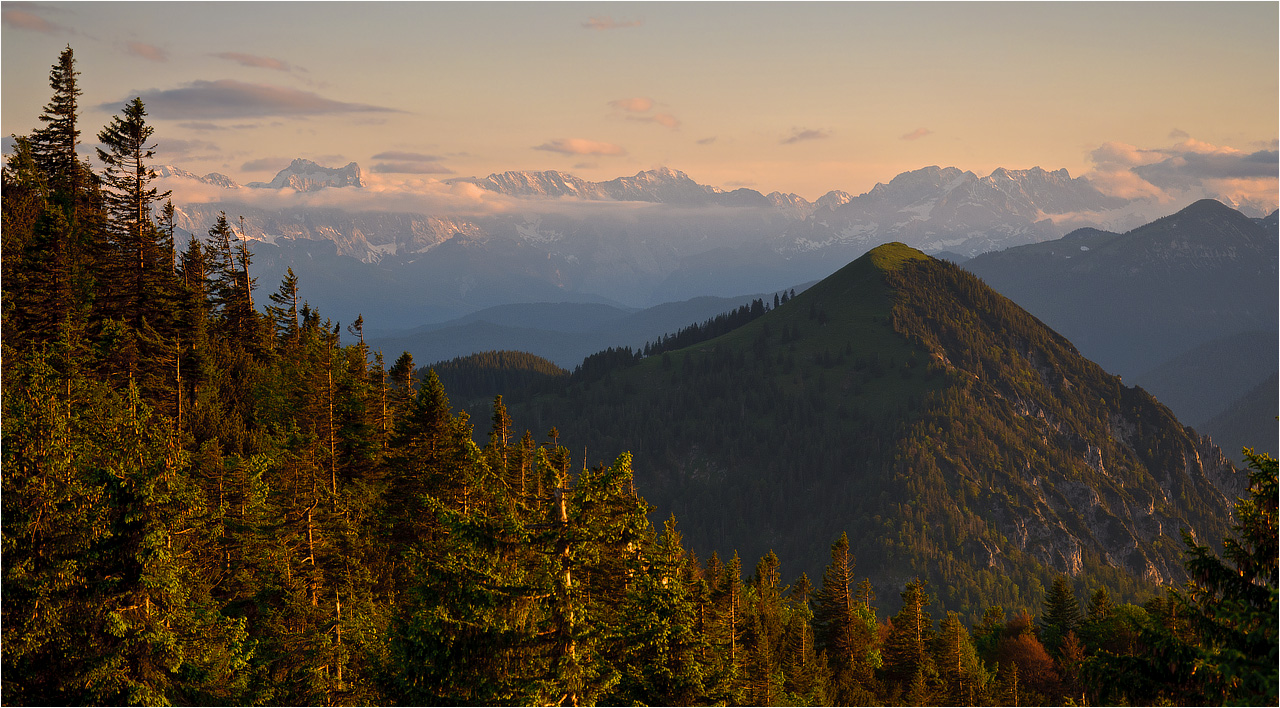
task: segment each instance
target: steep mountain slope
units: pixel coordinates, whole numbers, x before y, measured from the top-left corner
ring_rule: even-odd
[[[772,549],[795,565],[787,572],[820,574],[832,539],[848,531],[861,575],[869,576],[881,597],[891,597],[912,576],[928,577],[947,607],[975,614],[987,603],[1032,607],[1055,573],[1084,574],[1125,594],[1150,583],[1182,580],[1180,528],[1190,528],[1199,538],[1221,538],[1230,502],[1242,491],[1244,479],[1208,441],[1178,423],[1169,411],[1140,389],[1129,389],[1084,358],[1066,340],[961,269],[897,243],[873,250],[767,315],[715,340],[647,359],[511,408],[518,425],[537,431],[558,424],[562,441],[586,448],[592,461],[632,450],[638,484],[661,516],[676,512],[691,548],[755,558]]]
[[[1277,260],[1280,253],[1274,233],[1238,212],[1214,200],[1201,200],[1181,211],[1121,235],[1091,229],[1074,232],[1062,239],[985,254],[964,263],[964,267],[1072,341],[1085,355],[1113,373],[1134,377],[1204,342],[1242,332],[1275,330],[1280,312],[1277,305]]]

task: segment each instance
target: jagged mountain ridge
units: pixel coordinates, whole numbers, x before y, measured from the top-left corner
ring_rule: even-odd
[[[984,252],[1061,236],[1067,215],[1090,214],[1103,221],[1107,212],[1123,208],[1129,201],[1104,195],[1084,178],[1071,178],[1067,170],[1046,171],[1038,167],[1027,170],[996,169],[985,178],[953,167],[943,168],[932,166],[899,175],[888,183],[879,183],[865,194],[817,210],[811,218],[789,230],[780,247],[783,251],[824,248],[837,244],[869,247],[893,239],[928,252],[951,251],[970,258]]]
[[[1130,207],[1107,211],[1113,205],[1084,180],[1045,170],[998,170],[984,178],[953,168],[931,167],[906,173],[859,196],[833,190],[815,202],[775,192],[767,195],[745,188],[729,192],[698,183],[683,173],[665,168],[596,183],[559,172],[509,172],[467,181],[510,198],[499,211],[490,213],[392,212],[370,208],[267,207],[266,189],[237,189],[213,174],[200,178],[176,168],[163,168],[166,178],[222,184],[221,200],[202,188],[200,200],[176,203],[182,230],[203,236],[223,210],[234,219],[243,214],[247,238],[274,243],[292,239],[295,272],[309,283],[312,256],[330,242],[340,255],[375,265],[389,280],[402,281],[405,291],[424,286],[419,273],[425,269],[437,277],[417,299],[446,304],[445,319],[488,306],[545,299],[573,301],[606,298],[634,308],[705,295],[731,297],[744,292],[777,290],[820,279],[883,241],[898,240],[928,252],[951,251],[968,258],[978,252],[1061,236],[1073,214],[1044,215],[1071,209],[1103,209],[1095,226],[1110,228],[1132,215]],[[378,302],[359,303],[338,297],[343,284],[323,281],[315,303],[334,313],[374,311]],[[477,283],[505,277],[493,269],[507,267],[506,281],[532,285],[524,294],[508,286],[500,289],[515,300],[493,300]],[[307,169],[281,171],[271,193],[294,192],[288,184]],[[343,188],[343,204],[357,204],[366,190],[353,184]],[[424,323],[422,319],[388,322],[387,327],[409,327]],[[263,273],[267,283],[284,275],[282,271]],[[570,208],[576,203],[593,203],[590,209]]]
[[[964,271],[898,244],[879,247],[766,315],[720,338],[657,357],[511,408],[519,424],[538,431],[555,421],[562,437],[604,459],[626,450],[634,452],[637,480],[660,517],[675,512],[690,548],[726,555],[736,549],[747,562],[771,549],[795,564],[789,572],[820,573],[831,539],[848,531],[861,575],[869,576],[883,598],[917,575],[929,579],[947,608],[979,613],[978,600],[1029,607],[1056,573],[1087,574],[1095,584],[1182,581],[1180,529],[1185,527],[1204,540],[1221,537],[1231,502],[1243,489],[1244,478],[1208,440],[1179,424],[1170,412],[1142,390],[1129,388],[1084,358],[1066,340]]]

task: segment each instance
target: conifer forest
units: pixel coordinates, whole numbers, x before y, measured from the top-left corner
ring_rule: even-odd
[[[573,374],[511,356],[485,365],[515,374],[469,384],[466,412],[446,394],[447,370],[483,371],[458,360],[436,371],[365,345],[363,318],[340,325],[306,304],[307,282],[259,283],[236,214],[224,214],[207,234],[179,239],[169,194],[156,186],[152,152],[158,141],[141,99],[129,102],[96,134],[79,122],[79,72],[69,46],[49,71],[51,94],[36,131],[17,139],[3,170],[3,701],[7,705],[888,705],[1277,704],[1277,463],[1252,453],[1249,483],[1223,539],[1180,537],[1187,583],[1148,590],[1082,584],[1062,574],[1039,596],[1006,607],[974,587],[967,613],[940,602],[947,590],[923,573],[895,588],[875,587],[859,571],[852,532],[811,551],[826,562],[819,578],[787,570],[799,562],[770,552],[759,558],[696,552],[681,537],[686,518],[655,519],[632,470],[645,451],[600,463],[575,454],[585,443],[558,433],[556,420],[519,420],[526,407],[475,397],[500,384],[528,400],[566,381],[591,383],[641,359],[681,363],[683,349],[759,319],[763,302],[655,343],[642,352],[602,351]],[[83,143],[100,144],[92,163],[77,151]]]

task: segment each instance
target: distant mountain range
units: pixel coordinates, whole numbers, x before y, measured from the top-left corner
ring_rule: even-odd
[[[681,171],[663,168],[602,182],[590,182],[562,172],[512,172],[451,180],[445,187],[471,186],[508,200],[494,213],[454,213],[444,207],[414,211],[411,200],[390,212],[365,187],[359,167],[329,168],[297,159],[271,181],[242,187],[217,172],[201,177],[172,166],[158,170],[172,185],[201,184],[201,199],[176,203],[179,229],[204,235],[220,213],[245,217],[245,233],[265,255],[267,244],[281,249],[267,259],[277,267],[263,272],[261,283],[275,282],[291,264],[311,302],[343,320],[374,311],[382,302],[358,300],[345,283],[326,280],[325,269],[312,264],[334,255],[377,266],[377,280],[394,283],[401,310],[423,309],[442,320],[503,303],[541,301],[609,301],[636,308],[706,295],[730,297],[749,292],[774,291],[818,280],[879,243],[895,240],[931,253],[949,252],[959,261],[986,252],[1058,238],[1078,226],[1121,231],[1146,222],[1157,205],[1105,196],[1084,178],[1073,178],[1064,170],[996,170],[984,177],[954,168],[929,167],[902,174],[858,196],[834,190],[811,202],[793,194],[721,189],[700,184]],[[343,198],[317,207],[315,198],[282,206],[262,195],[298,193],[319,196],[332,189]],[[430,321],[408,315],[385,325],[404,328]],[[355,265],[335,269],[355,273]]]

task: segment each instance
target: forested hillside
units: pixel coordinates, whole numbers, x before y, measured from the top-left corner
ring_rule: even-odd
[[[151,183],[154,137],[143,101],[133,100],[99,134],[98,167],[79,159],[78,72],[69,46],[50,72],[53,95],[35,132],[19,138],[3,169],[3,438],[2,443],[3,645],[0,700],[7,705],[892,704],[1060,704],[1070,700],[1276,703],[1276,464],[1261,456],[1223,557],[1193,544],[1186,594],[1160,593],[1141,606],[1115,600],[1098,575],[1054,576],[1043,591],[1021,590],[1020,605],[913,577],[893,586],[863,583],[851,549],[864,540],[835,531],[813,544],[824,559],[819,582],[788,570],[799,563],[774,553],[693,555],[680,531],[725,501],[712,498],[658,527],[649,520],[648,484],[632,473],[645,448],[596,464],[569,454],[591,438],[543,425],[560,395],[533,398],[529,418],[513,418],[499,398],[488,407],[487,441],[477,445],[472,417],[454,409],[436,372],[418,378],[409,355],[390,364],[363,342],[363,317],[343,328],[306,304],[307,284],[289,274],[276,288],[259,287],[235,216],[219,218],[205,236],[175,244],[171,204]],[[845,435],[915,428],[955,451],[970,429],[1047,428],[1006,419],[943,431],[937,400],[970,370],[1014,359],[1023,349],[952,348],[971,329],[940,329],[918,320],[933,310],[895,305],[891,292],[926,299],[953,276],[912,252],[894,247],[849,267],[883,274],[892,289],[864,277],[841,280],[850,292],[808,292],[722,336],[631,364],[605,357],[602,377],[573,385],[599,393],[622,386],[611,406],[591,409],[601,424],[645,400],[626,377],[645,366],[701,396],[706,378],[767,366],[779,375],[728,401],[780,400],[799,426],[821,414],[857,425]],[[911,437],[912,447],[867,451],[917,496],[876,509],[874,523],[898,530],[904,552],[965,543],[923,526],[922,505],[943,492],[1015,504],[1027,487],[985,492],[928,462],[929,439]],[[1115,446],[1102,449],[1110,473],[1145,494],[1139,463],[1171,459],[1188,448],[1147,421],[1121,436],[1146,452],[1135,462]],[[811,357],[818,352],[861,373],[853,380],[812,372],[830,388],[859,386],[845,412],[804,404]],[[1003,450],[992,443],[985,473],[993,486],[1052,463],[1053,447]],[[1170,513],[1221,512],[1193,469],[1169,479]],[[1048,384],[1027,374],[1011,388],[970,384],[973,401],[1035,393]],[[833,456],[821,427],[763,441]],[[696,431],[671,414],[664,436],[709,442],[723,436],[733,419]],[[848,316],[873,324],[857,340],[808,334]],[[1079,418],[1045,400],[1043,410],[1072,435],[1109,421]],[[976,623],[955,612],[931,614],[936,594],[982,609]],[[531,380],[565,378],[536,360],[515,357]],[[1071,369],[1079,396],[1095,395],[1085,373]],[[1036,333],[1029,351],[1057,355]],[[470,363],[511,368],[496,354]],[[886,598],[902,608],[890,617],[879,612]],[[977,530],[976,539],[1005,542],[995,531]],[[963,351],[985,352],[976,364],[961,359]],[[806,481],[799,459],[788,481]]]
[[[847,530],[860,565],[878,590],[895,592],[917,574],[937,586],[944,606],[976,621],[988,602],[1029,607],[1058,573],[1109,584],[1129,599],[1153,591],[1158,584],[1184,581],[1176,533],[1185,527],[1203,539],[1222,537],[1231,501],[1244,490],[1243,478],[1220,452],[1140,389],[1128,388],[1077,353],[1073,346],[970,275],[899,244],[875,250],[766,315],[714,340],[642,359],[625,359],[610,372],[575,382],[558,394],[537,396],[512,408],[541,428],[553,422],[592,454],[606,458],[624,449],[637,453],[636,476],[661,514],[676,513],[693,548],[760,555],[772,549],[812,575],[825,563],[819,542]]]

